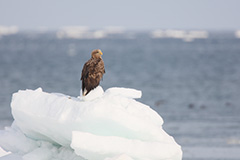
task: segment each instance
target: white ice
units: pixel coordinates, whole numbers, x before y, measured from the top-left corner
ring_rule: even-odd
[[[159,160],[163,159],[172,160],[182,160],[182,151],[180,146],[162,129],[163,121],[160,115],[159,115],[148,106],[133,99],[134,98],[140,98],[142,93],[138,90],[126,88],[111,88],[105,91],[99,86],[84,97],[76,98],[61,94],[43,92],[41,88],[34,90],[25,90],[14,93],[11,104],[12,112],[14,119],[12,126],[0,132],[0,146],[6,151],[12,152],[12,154],[4,156],[4,160],[14,155],[17,159],[52,160],[68,160],[72,159],[77,160],[82,160],[86,159],[93,160]]]
[[[0,147],[0,157],[3,156],[10,154],[12,152],[8,152],[4,150]]]

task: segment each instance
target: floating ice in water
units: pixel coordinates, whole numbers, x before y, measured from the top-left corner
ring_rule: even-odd
[[[240,30],[236,30],[238,31],[235,31],[235,36],[236,38],[240,38]]]
[[[132,98],[141,98],[141,91],[133,89],[121,88],[111,88],[105,91],[99,86],[88,94],[86,97],[75,98],[61,94],[43,92],[41,88],[34,90],[25,90],[14,93],[11,104],[14,121],[12,126],[0,132],[0,146],[7,151],[11,151],[14,155],[22,157],[25,160],[29,159],[40,160],[47,159],[51,160],[68,159],[81,160],[85,159],[94,160],[159,160],[163,159],[176,160],[182,159],[182,151],[180,146],[162,128],[163,120],[159,115],[148,106],[141,103]]]
[[[16,34],[18,31],[18,27],[16,26],[1,26],[0,24],[0,37],[3,36],[7,35]]]
[[[185,41],[189,42],[194,40],[195,39],[204,39],[208,38],[208,32],[203,30],[193,30],[189,31],[179,30],[156,30],[152,32],[151,33],[151,37],[154,38],[170,38],[183,39]]]

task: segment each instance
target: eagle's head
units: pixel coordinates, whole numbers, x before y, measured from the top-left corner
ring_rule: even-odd
[[[103,55],[102,51],[100,49],[97,49],[93,50],[91,54],[92,58],[100,58],[101,56],[102,55]]]

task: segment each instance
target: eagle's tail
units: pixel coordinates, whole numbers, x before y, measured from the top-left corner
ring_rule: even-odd
[[[87,90],[85,86],[84,80],[82,78],[82,95],[85,96],[87,95]]]
[[[85,96],[89,93],[86,89],[85,87],[82,91],[82,95]]]

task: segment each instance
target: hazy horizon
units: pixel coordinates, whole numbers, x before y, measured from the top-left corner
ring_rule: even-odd
[[[240,1],[234,0],[214,0],[190,1],[186,0],[178,1],[165,1],[161,0],[157,1],[151,0],[147,1],[145,0],[139,1],[135,0],[127,1],[128,0],[116,1],[105,0],[99,1],[95,0],[85,1],[80,0],[62,1],[53,0],[51,1],[44,0],[40,1],[22,0],[10,0],[6,1],[0,0],[0,25],[5,26],[16,26],[23,30],[47,30],[45,29],[55,30],[67,26],[86,26],[90,29],[104,29],[105,27],[112,26],[122,27],[126,30],[144,30],[167,29],[196,30],[240,30],[240,21],[237,20],[240,18],[239,5],[240,7]]]

